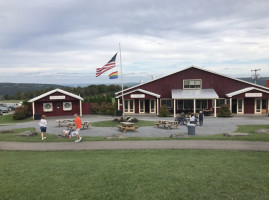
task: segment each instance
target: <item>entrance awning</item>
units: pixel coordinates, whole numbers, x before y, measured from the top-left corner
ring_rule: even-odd
[[[219,97],[215,91],[214,89],[173,89],[172,92],[172,99],[218,99]]]

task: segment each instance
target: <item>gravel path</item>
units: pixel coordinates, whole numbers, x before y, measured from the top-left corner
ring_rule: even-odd
[[[237,150],[260,151],[269,151],[269,142],[260,142],[238,141],[226,141],[190,140],[152,140],[150,141],[96,141],[76,143],[71,142],[51,143],[47,142],[41,143],[17,142],[0,142],[0,150],[13,150],[48,151],[76,150],[126,150],[149,149],[210,149],[233,150]]]

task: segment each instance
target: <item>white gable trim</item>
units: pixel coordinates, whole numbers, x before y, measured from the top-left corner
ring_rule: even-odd
[[[249,87],[239,90],[236,91],[231,93],[226,94],[226,96],[230,98],[237,95],[247,92],[251,91],[252,90],[257,90],[261,92],[263,92],[269,94],[269,91],[264,90],[254,87]]]
[[[150,92],[142,89],[137,89],[123,94],[124,96],[135,92],[139,92],[144,93],[149,95],[154,96],[158,98],[160,98],[160,95],[159,95],[155,93]],[[122,96],[122,94],[121,94],[117,96],[115,97],[118,98]]]
[[[30,102],[28,103],[34,102],[49,95],[54,93],[57,92],[64,94],[68,96],[70,96],[79,100],[83,100],[83,98],[79,96],[63,90],[58,88],[56,89],[55,89],[41,95],[29,100],[28,102]]]

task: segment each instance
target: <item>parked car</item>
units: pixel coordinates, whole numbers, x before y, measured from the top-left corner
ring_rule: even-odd
[[[6,107],[0,107],[0,111],[3,113],[8,113],[9,111],[10,110]]]

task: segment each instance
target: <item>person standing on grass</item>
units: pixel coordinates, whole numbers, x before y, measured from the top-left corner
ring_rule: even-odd
[[[44,115],[43,114],[39,123],[39,125],[40,127],[42,140],[46,139],[45,135],[47,127],[47,120],[45,118],[47,117]]]
[[[74,114],[75,119],[75,123],[74,121],[76,129],[75,132],[78,139],[74,142],[79,142],[82,140],[82,136],[81,138],[79,134],[81,126],[81,121],[80,116],[79,118],[77,114]]]

